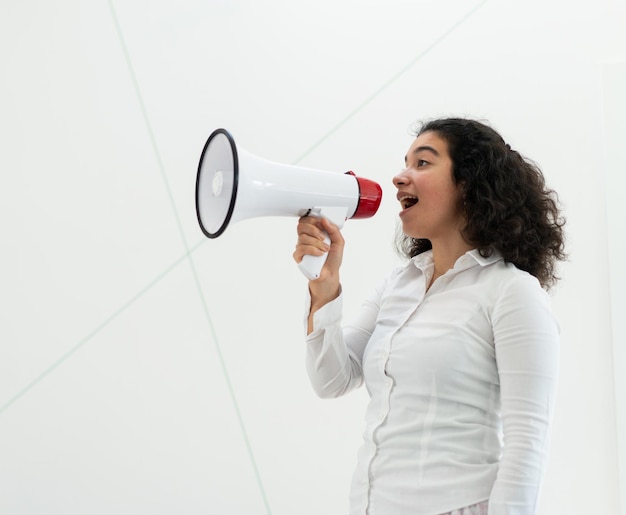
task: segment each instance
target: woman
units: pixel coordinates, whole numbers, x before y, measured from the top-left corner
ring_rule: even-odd
[[[445,514],[534,515],[545,469],[558,366],[558,328],[545,290],[556,282],[555,264],[564,257],[563,223],[553,192],[546,188],[540,169],[511,149],[494,129],[473,120],[452,118],[428,122],[420,128],[405,158],[405,168],[392,179],[397,191],[403,235],[400,247],[410,260],[404,267],[393,272],[366,301],[353,322],[342,326],[340,270],[344,240],[338,228],[324,219],[305,217],[300,220],[294,259],[330,252],[319,279],[309,282],[310,303],[307,316],[307,370],[314,388],[321,397],[338,397],[365,383],[370,396],[364,435],[351,488],[351,515],[434,515]],[[323,230],[330,236],[330,246],[323,242]]]

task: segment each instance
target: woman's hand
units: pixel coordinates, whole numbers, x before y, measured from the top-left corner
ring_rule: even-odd
[[[320,256],[328,251],[328,257],[324,266],[321,271],[319,278],[308,282],[311,295],[311,315],[324,305],[338,297],[341,290],[339,272],[342,260],[345,241],[338,227],[326,218],[308,216],[300,218],[297,228],[298,238],[293,256],[294,260],[299,264],[305,255]],[[330,246],[324,242],[325,232],[329,235],[330,241]]]

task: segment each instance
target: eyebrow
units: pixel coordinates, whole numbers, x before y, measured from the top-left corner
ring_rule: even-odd
[[[413,155],[425,151],[429,152],[435,155],[435,156],[439,156],[440,155],[438,151],[434,148],[430,146],[426,145],[416,147],[412,153]],[[408,160],[408,156],[409,155],[405,156],[405,164]]]

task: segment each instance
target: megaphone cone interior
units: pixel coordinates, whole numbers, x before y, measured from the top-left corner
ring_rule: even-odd
[[[236,145],[231,135],[225,129],[218,129],[211,134],[204,147],[199,164],[196,182],[196,210],[201,229],[208,238],[215,238],[222,234],[228,225],[233,213],[237,196],[239,169]]]

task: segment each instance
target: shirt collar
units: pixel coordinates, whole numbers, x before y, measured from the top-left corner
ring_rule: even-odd
[[[493,249],[490,255],[486,257],[483,257],[478,249],[472,249],[457,259],[453,270],[459,271],[470,268],[476,265],[483,266],[487,266],[503,259],[501,255],[497,250]],[[428,250],[412,258],[412,263],[418,268],[423,270],[433,264],[433,259],[432,250]]]
[[[500,253],[496,249],[491,249],[491,253],[488,257],[483,257],[478,249],[473,249],[460,258],[459,261],[465,259],[472,259],[481,266],[487,266],[503,259]]]

